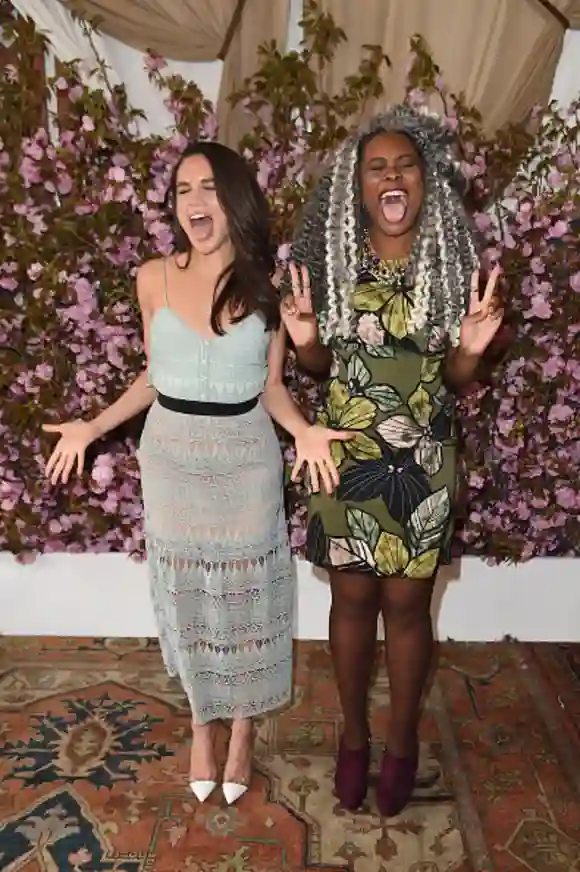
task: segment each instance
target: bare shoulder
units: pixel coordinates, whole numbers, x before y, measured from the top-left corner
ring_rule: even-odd
[[[142,307],[149,307],[152,303],[154,298],[163,287],[165,267],[168,258],[159,257],[146,261],[139,266],[136,273],[136,289],[139,302]]]

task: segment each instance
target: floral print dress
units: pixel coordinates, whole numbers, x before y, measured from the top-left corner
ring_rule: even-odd
[[[358,335],[351,341],[337,341],[332,347],[334,362],[330,380],[325,386],[323,406],[317,417],[321,424],[354,433],[351,441],[333,443],[333,454],[340,471],[340,485],[333,495],[313,494],[310,499],[306,554],[311,562],[320,567],[375,574],[382,577],[432,578],[441,562],[448,562],[453,528],[453,505],[456,488],[456,439],[454,423],[454,397],[443,384],[444,343],[440,341],[428,345],[423,334],[409,335],[409,321],[414,293],[402,284],[388,285],[363,270],[353,300]]]

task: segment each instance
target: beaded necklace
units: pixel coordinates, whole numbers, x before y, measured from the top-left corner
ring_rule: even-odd
[[[409,262],[409,258],[401,258],[389,260],[385,260],[379,257],[373,249],[370,240],[368,233],[366,232],[363,245],[363,265],[366,271],[372,275],[376,280],[391,287],[396,287],[400,288],[404,286]]]

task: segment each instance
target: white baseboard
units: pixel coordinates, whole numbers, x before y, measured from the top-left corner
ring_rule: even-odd
[[[0,635],[104,636],[141,637],[157,635],[149,596],[146,564],[134,562],[122,554],[62,554],[41,556],[32,565],[20,565],[10,554],[0,553]],[[464,558],[460,563],[443,571],[438,582],[433,611],[438,638],[462,641],[496,641],[508,635],[524,641],[580,641],[580,560],[569,558],[537,559],[520,566],[489,566],[476,558]],[[326,639],[329,604],[329,589],[324,575],[300,560],[297,564],[297,616],[295,636],[299,639]]]

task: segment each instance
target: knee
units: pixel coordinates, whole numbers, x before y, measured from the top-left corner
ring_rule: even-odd
[[[339,592],[333,589],[332,594],[331,612],[334,616],[342,619],[354,621],[367,621],[372,619],[377,620],[379,611],[379,600],[377,592],[346,591],[342,590]]]
[[[431,620],[430,609],[432,589],[430,585],[416,584],[410,589],[403,591],[386,591],[382,598],[382,609],[385,622],[391,624],[396,624],[398,628],[406,629]]]

